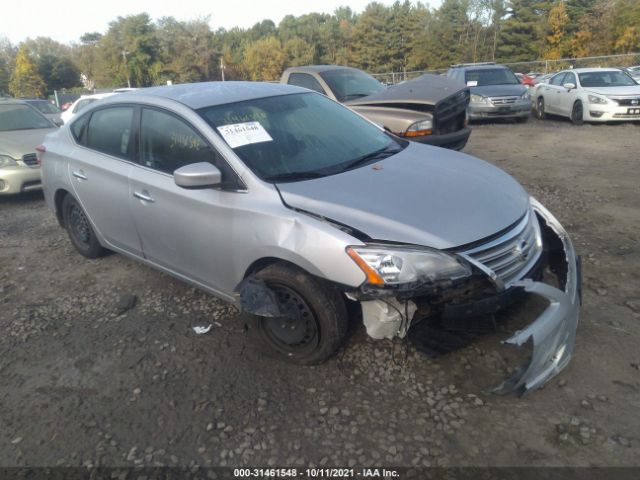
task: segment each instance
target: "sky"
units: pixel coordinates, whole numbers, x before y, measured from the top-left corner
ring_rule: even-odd
[[[277,25],[282,18],[289,14],[297,16],[310,12],[331,13],[339,6],[348,6],[355,12],[360,13],[371,0],[325,0],[316,2],[305,0],[264,0],[260,1],[206,0],[186,0],[182,2],[174,0],[110,0],[94,2],[75,0],[62,0],[56,3],[49,0],[5,0],[1,9],[0,22],[0,35],[9,39],[12,44],[16,44],[26,39],[41,36],[48,37],[65,44],[79,41],[80,36],[88,32],[106,33],[109,23],[118,17],[146,12],[155,20],[167,16],[172,16],[179,20],[188,20],[210,16],[209,26],[214,30],[220,27],[229,29],[235,26],[247,28],[264,19],[271,19]],[[433,6],[439,4],[440,0],[422,2]],[[394,0],[377,0],[386,5],[392,4]]]

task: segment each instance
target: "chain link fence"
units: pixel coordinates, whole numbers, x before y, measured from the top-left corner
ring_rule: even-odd
[[[569,68],[618,67],[627,67],[636,65],[640,65],[640,53],[632,53],[628,54],[623,54],[603,56],[596,56],[576,58],[566,58],[554,60],[541,60],[522,62],[506,62],[504,63],[496,62],[510,67],[515,72],[528,73],[532,72],[539,73],[551,73]],[[372,75],[383,83],[389,84],[393,84],[412,79],[426,73],[435,74],[441,74],[446,72],[447,68],[442,69],[398,72],[377,73]]]

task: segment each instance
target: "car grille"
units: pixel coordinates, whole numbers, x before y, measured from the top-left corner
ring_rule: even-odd
[[[495,105],[503,105],[514,104],[518,99],[518,97],[514,96],[506,96],[504,97],[489,97],[491,102]]]
[[[466,117],[466,108],[469,102],[470,95],[468,89],[466,89],[446,98],[438,103],[435,108],[435,116],[437,132],[441,134],[453,133],[463,128]]]
[[[30,153],[32,154],[27,154],[22,157],[22,161],[27,165],[31,167],[36,167],[38,166],[38,162],[37,157],[35,153]]]
[[[538,260],[542,252],[542,243],[540,229],[536,215],[530,211],[517,225],[498,237],[484,244],[463,252],[467,256],[479,263],[497,275],[507,287],[514,282],[521,279],[523,275],[530,271]]]
[[[609,98],[614,101],[619,104],[617,105],[624,106],[640,106],[640,97],[634,97],[630,98]]]

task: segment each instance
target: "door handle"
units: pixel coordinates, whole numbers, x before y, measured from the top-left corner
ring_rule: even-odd
[[[133,196],[141,200],[151,203],[155,202],[155,200],[145,191],[141,192],[135,192],[134,191]]]
[[[87,180],[87,177],[82,170],[78,171],[72,171],[72,175],[77,178],[81,180]]]

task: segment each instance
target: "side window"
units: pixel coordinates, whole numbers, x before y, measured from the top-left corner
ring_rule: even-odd
[[[145,166],[171,174],[177,169],[185,165],[201,162],[209,162],[218,166],[216,160],[216,154],[194,130],[183,121],[172,115],[157,110],[144,108],[142,112],[141,125],[141,156],[140,163]]]
[[[562,73],[557,74],[551,78],[550,83],[549,81],[550,84],[558,86],[563,85],[563,80],[566,75],[568,75],[564,72],[560,72]]]
[[[86,146],[101,152],[111,155],[123,158],[129,158],[132,146],[131,132],[131,128],[134,110],[133,107],[126,107],[114,107],[101,109],[94,112],[91,116],[87,130],[87,137]]]
[[[300,73],[293,73],[289,75],[288,84],[303,87],[308,89],[313,90],[326,96],[326,93],[318,81],[312,76],[308,74]]]
[[[74,108],[73,113],[77,113],[82,109],[94,101],[93,99],[85,99],[79,101]]]
[[[84,145],[86,142],[86,136],[84,136],[89,117],[88,115],[84,115],[78,119],[73,122],[70,128],[73,136],[77,143]]]
[[[574,73],[567,73],[562,83],[563,85],[566,83],[572,83],[577,86],[577,82],[576,77]]]

